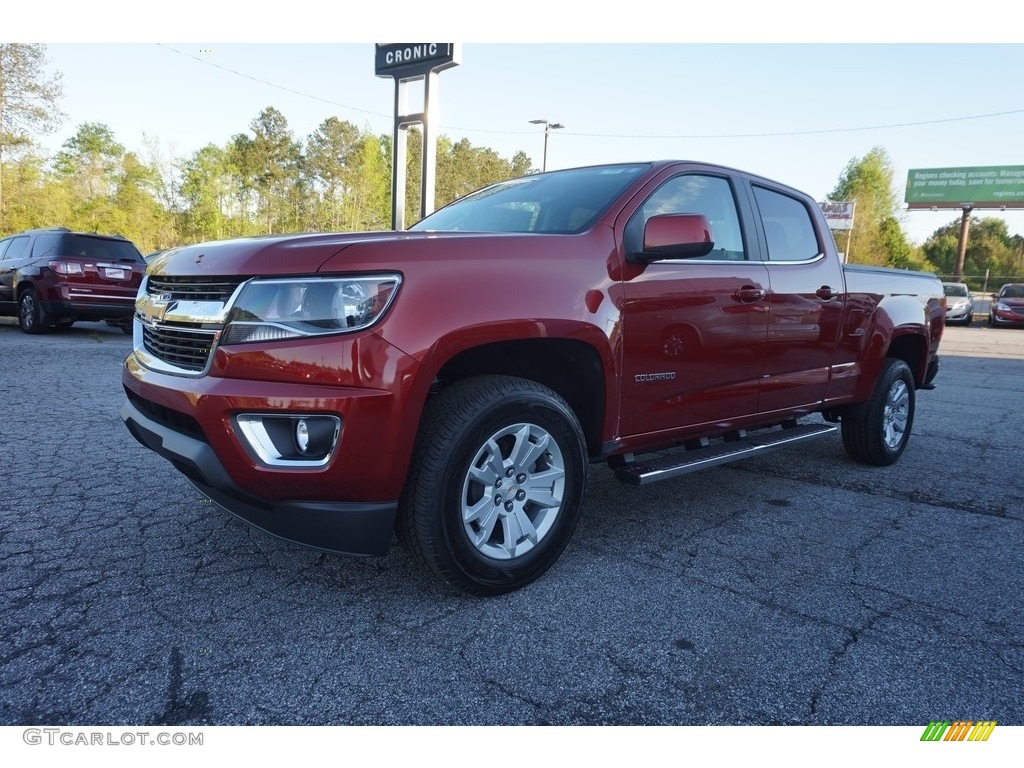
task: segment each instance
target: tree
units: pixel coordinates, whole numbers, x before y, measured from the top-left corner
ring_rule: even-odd
[[[353,193],[353,185],[359,153],[363,137],[357,127],[350,122],[331,117],[324,121],[308,139],[306,145],[306,170],[317,199],[317,220],[321,228],[336,230],[342,227],[345,197]]]
[[[845,247],[851,261],[870,264],[896,266],[899,262],[907,260],[907,253],[911,248],[899,224],[900,204],[894,184],[894,170],[891,161],[883,147],[874,147],[865,157],[851,159],[841,175],[836,187],[829,196],[831,200],[856,202],[855,223]]]
[[[390,136],[379,137],[366,132],[353,158],[352,191],[345,199],[344,227],[356,231],[385,230],[391,228],[390,151]]]
[[[6,230],[11,232],[69,223],[72,219],[73,201],[72,190],[54,178],[53,174],[48,171],[49,159],[33,153],[19,153],[19,157],[6,167],[7,177],[8,201],[4,222]]]
[[[532,168],[532,160],[524,151],[520,150],[513,157],[511,162],[513,177],[523,176],[529,174]]]
[[[62,150],[56,155],[55,164],[59,174],[65,178],[74,179],[87,200],[109,195],[114,187],[114,178],[125,152],[124,146],[117,142],[112,131],[107,125],[100,123],[86,123],[80,125],[75,135],[64,142]]]
[[[231,187],[231,170],[227,160],[228,151],[211,144],[194,152],[192,157],[180,164],[181,182],[181,193],[184,203],[181,228],[182,239],[191,242],[222,239],[228,236],[228,212]]]
[[[254,230],[250,226],[252,220],[250,212],[254,196],[256,170],[252,139],[245,134],[236,134],[229,142],[226,152],[225,161],[231,178],[232,200],[231,212],[239,224],[232,234],[239,235],[251,234]]]
[[[262,217],[266,223],[266,233],[283,230],[289,218],[294,218],[288,204],[293,190],[300,182],[302,164],[301,145],[294,141],[283,114],[272,107],[267,107],[251,122],[250,127],[255,136],[248,148],[254,186],[259,195]]]
[[[46,63],[45,46],[36,44],[2,43],[0,47],[0,232],[4,231],[3,171],[5,153],[31,145],[33,134],[51,132],[64,117],[56,105],[63,92],[60,72],[49,75],[44,71]]]
[[[109,226],[114,218],[114,195],[125,152],[124,146],[117,142],[111,129],[103,123],[87,123],[80,125],[75,135],[64,142],[62,150],[55,156],[55,165],[58,174],[71,193],[75,208],[74,219],[66,224],[98,231]]]
[[[982,275],[988,270],[992,276],[1005,277],[1020,276],[1024,271],[1024,242],[1020,235],[1010,235],[1006,221],[995,216],[969,220],[969,231],[963,271],[963,275]],[[961,222],[958,218],[934,231],[922,247],[922,251],[941,274],[949,275],[955,272]]]
[[[117,233],[129,238],[145,251],[176,244],[172,211],[158,201],[158,196],[162,183],[161,174],[155,165],[142,162],[134,152],[126,152],[122,159],[112,196],[113,208],[111,217],[103,222],[103,230]]]

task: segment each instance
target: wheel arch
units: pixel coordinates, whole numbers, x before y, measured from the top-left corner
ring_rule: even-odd
[[[34,291],[38,294],[39,292],[35,284],[30,280],[19,274],[15,281],[15,291],[14,295],[15,301],[20,301],[21,297],[26,291],[30,289]]]
[[[923,386],[927,372],[928,345],[925,339],[920,333],[908,332],[894,337],[884,357],[903,360],[910,369],[917,387]]]
[[[600,454],[601,436],[605,419],[605,388],[604,365],[600,355],[590,344],[578,340],[559,338],[534,338],[492,342],[468,348],[457,353],[443,364],[437,373],[437,386],[443,387],[474,376],[490,374],[512,376],[534,381],[547,387],[565,399],[574,412],[582,427],[590,456]]]

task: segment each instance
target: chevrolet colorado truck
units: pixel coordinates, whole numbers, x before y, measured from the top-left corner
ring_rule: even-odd
[[[459,590],[494,595],[524,586],[548,570],[567,544],[580,515],[589,462],[608,462],[622,482],[639,485],[827,435],[840,429],[846,452],[856,461],[885,466],[900,458],[911,434],[917,390],[932,388],[944,324],[944,290],[932,275],[842,264],[816,201],[782,184],[729,168],[694,162],[666,161],[588,167],[538,174],[495,184],[446,206],[405,231],[255,237],[181,247],[155,257],[137,298],[133,350],[124,363],[122,420],[139,442],[163,456],[217,504],[271,534],[328,552],[381,556],[396,537],[415,561]]]

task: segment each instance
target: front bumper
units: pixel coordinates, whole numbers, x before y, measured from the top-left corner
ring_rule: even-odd
[[[993,308],[990,316],[993,324],[1000,325],[1007,325],[1024,326],[1024,313],[1013,310],[1008,311],[1004,310],[998,310]]]
[[[961,307],[957,308],[951,308],[947,310],[946,317],[946,323],[950,324],[968,322],[972,319],[973,311],[968,307]]]
[[[151,419],[129,401],[121,408],[121,416],[131,434],[143,445],[167,459],[199,489],[219,505],[257,528],[293,543],[336,554],[364,556],[384,555],[390,546],[398,502],[343,502],[294,500],[270,501],[257,498],[245,492],[233,481],[211,446],[202,440],[181,433]]]

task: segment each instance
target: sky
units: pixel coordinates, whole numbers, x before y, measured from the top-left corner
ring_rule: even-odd
[[[100,22],[71,3],[55,22],[40,28],[30,8],[0,26],[0,41],[35,40],[46,43],[51,69],[63,73],[65,123],[42,144],[53,152],[85,122],[104,122],[126,148],[168,159],[185,157],[207,143],[223,145],[269,105],[283,112],[295,137],[303,140],[331,115],[379,134],[392,133],[394,81],[374,76],[374,43],[381,39],[462,41],[460,65],[439,74],[437,133],[493,149],[507,159],[522,149],[539,168],[543,153],[543,128],[528,122],[540,118],[565,125],[549,138],[548,169],[609,162],[677,158],[725,164],[784,182],[823,200],[833,189],[847,163],[880,146],[888,153],[901,188],[910,168],[1024,165],[1024,90],[1018,84],[1024,68],[1024,46],[991,20],[944,0],[906,5],[929,8],[929,16],[869,0],[833,17],[823,4],[798,1],[680,12],[663,21],[666,6],[641,2],[596,11],[597,6],[520,1],[504,10],[476,3],[392,4],[350,12],[314,4],[249,2],[242,18],[192,0],[166,6],[159,18],[139,16],[138,5],[108,0]],[[903,228],[916,244],[959,216],[958,211],[907,211]],[[1024,211],[976,211],[974,217],[1004,217],[1011,233],[1024,233]],[[414,86],[410,111],[419,110],[423,89]],[[479,18],[483,7],[492,8],[493,22]],[[590,8],[584,21],[574,8]],[[613,18],[628,8],[629,20]]]

